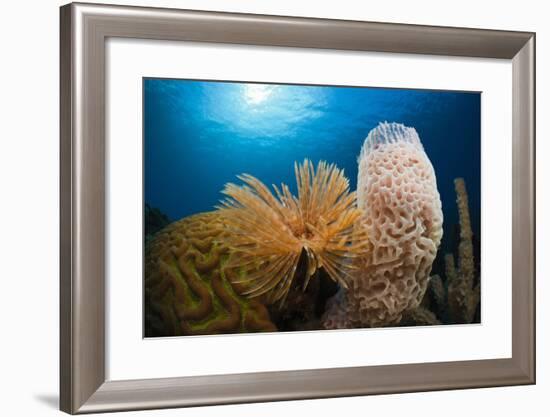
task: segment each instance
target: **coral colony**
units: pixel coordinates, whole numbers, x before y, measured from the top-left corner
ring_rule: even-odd
[[[298,303],[305,317],[312,308],[312,297],[305,296],[310,287],[320,288],[320,281],[332,283],[336,292],[328,301],[320,319],[308,327],[315,329],[357,328],[441,323],[435,313],[426,306],[427,298],[435,307],[439,316],[456,323],[472,322],[479,303],[479,284],[476,285],[472,238],[465,184],[460,178],[455,181],[461,229],[457,269],[452,254],[445,256],[447,283],[438,276],[430,274],[443,233],[443,215],[433,167],[425,152],[415,129],[396,123],[381,123],[369,133],[359,154],[358,190],[352,193],[342,170],[323,161],[314,166],[309,160],[295,166],[297,195],[293,195],[287,185],[273,186],[273,192],[255,177],[245,174],[238,177],[244,184],[227,184],[223,192],[225,198],[216,211],[190,216],[167,226],[147,240],[145,267],[145,336],[190,335],[281,330],[274,323],[273,316],[283,316]]]

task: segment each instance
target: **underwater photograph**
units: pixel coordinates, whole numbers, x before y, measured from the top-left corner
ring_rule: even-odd
[[[144,247],[143,320],[144,337],[202,335],[465,324],[481,323],[480,289],[481,155],[481,92],[172,79],[143,78],[143,241]]]

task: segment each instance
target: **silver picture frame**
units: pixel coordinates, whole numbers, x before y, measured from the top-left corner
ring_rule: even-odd
[[[60,409],[70,414],[222,404],[318,398],[528,384],[535,384],[535,33],[275,16],[73,3],[60,8],[60,316]],[[511,264],[512,272],[512,358],[271,372],[116,381],[106,379],[105,313],[105,253],[106,249],[105,178],[105,44],[109,37],[205,42],[454,56],[497,58],[511,61],[513,69],[513,142],[512,225],[513,244]]]

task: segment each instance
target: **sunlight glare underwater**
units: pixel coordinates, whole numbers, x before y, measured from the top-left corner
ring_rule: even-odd
[[[272,94],[276,88],[275,86],[264,85],[258,84],[251,84],[243,86],[244,92],[244,96],[247,104],[252,105],[256,105],[261,103],[267,100]]]

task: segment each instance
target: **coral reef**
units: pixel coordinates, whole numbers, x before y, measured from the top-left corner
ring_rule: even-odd
[[[460,228],[457,268],[453,253],[445,255],[445,280],[437,274],[430,275],[442,236],[443,215],[433,167],[425,152],[415,129],[399,124],[382,123],[368,134],[359,157],[358,190],[350,193],[348,180],[339,168],[322,161],[315,168],[309,160],[295,166],[298,196],[292,195],[287,185],[273,186],[273,191],[253,176],[245,174],[238,177],[244,184],[227,184],[223,191],[225,198],[216,211],[194,215],[164,227],[167,220],[159,211],[146,206],[146,221],[159,230],[147,238],[145,264],[145,336],[189,335],[262,331],[278,331],[393,326],[432,325],[444,323],[470,323],[476,320],[480,298],[480,288],[476,273],[473,238],[465,182],[460,178],[455,180]],[[442,275],[442,259],[438,258],[435,271]]]
[[[280,189],[274,186],[276,197],[256,178],[246,174],[239,177],[245,185],[227,184],[223,192],[227,197],[217,211],[185,218],[163,229],[146,245],[145,283],[146,299],[146,334],[152,335],[205,334],[249,331],[276,330],[265,306],[279,302],[279,309],[274,312],[286,326],[293,328],[299,309],[303,323],[312,328],[318,327],[320,313],[318,312],[319,282],[311,291],[305,292],[311,279],[319,275],[321,269],[332,279],[345,288],[355,267],[352,259],[364,255],[368,242],[365,229],[360,220],[361,212],[357,209],[355,193],[349,193],[349,181],[336,166],[320,162],[315,170],[310,161],[305,160],[303,164],[295,166],[298,196],[294,197],[284,183]],[[290,291],[291,306],[283,307]]]
[[[307,287],[310,280],[320,268],[324,269],[333,280],[346,288],[356,265],[351,260],[365,255],[368,243],[365,229],[360,221],[361,213],[356,206],[356,194],[349,191],[349,182],[341,170],[322,161],[318,164],[316,171],[310,161],[305,160],[303,164],[295,166],[298,196],[294,197],[284,183],[280,189],[273,185],[276,196],[260,181],[248,174],[239,177],[245,184],[241,186],[228,183],[223,192],[227,197],[219,211],[225,219],[224,224],[228,233],[228,244],[234,253],[224,269],[233,284],[238,284],[241,294],[251,297],[261,297],[268,305],[280,301],[282,305],[294,279],[300,258],[303,252],[307,263],[303,288]]]
[[[382,123],[370,132],[364,143],[359,159],[357,201],[366,229],[369,248],[363,256],[353,260],[356,269],[348,290],[342,289],[328,304],[323,323],[325,328],[375,327],[400,323],[403,312],[418,307],[426,291],[432,264],[442,237],[443,215],[433,167],[425,152],[415,129],[394,123]]]
[[[166,227],[153,238],[146,247],[145,262],[145,336],[163,336],[265,331],[275,331],[276,327],[271,321],[267,310],[261,302],[238,295],[225,274],[224,267],[230,257],[230,251],[226,244],[227,233],[224,229],[222,216],[215,212],[201,214],[185,218]]]

